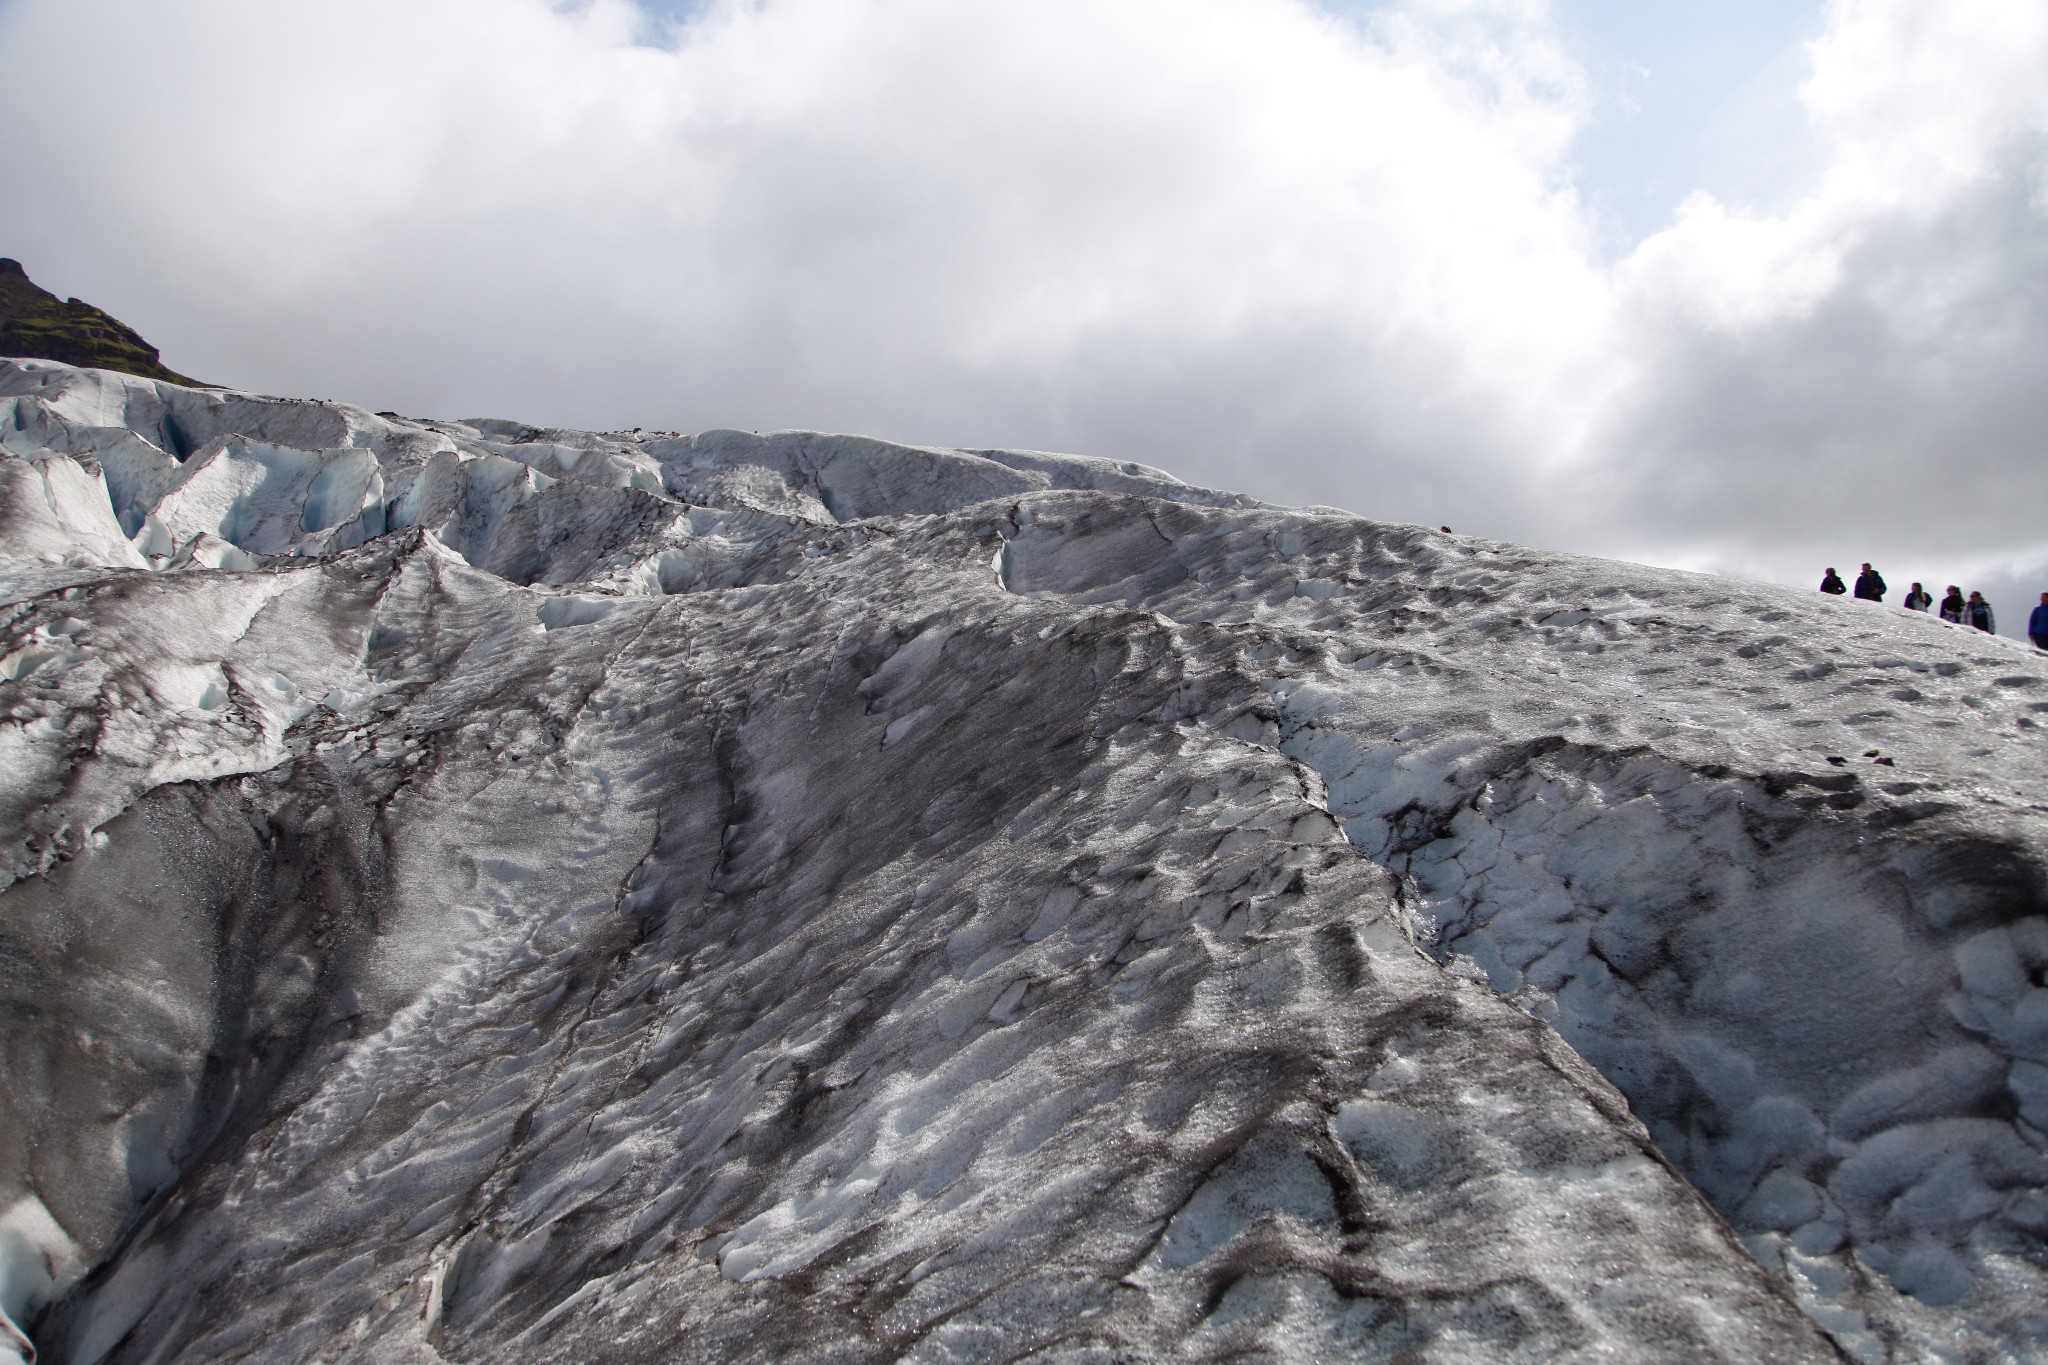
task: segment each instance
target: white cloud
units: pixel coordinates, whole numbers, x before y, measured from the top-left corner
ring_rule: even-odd
[[[282,6],[258,0],[0,0],[0,120],[0,250],[133,322],[191,373],[452,416],[481,411],[590,425],[811,425],[938,442],[1054,445],[1146,460],[1218,483],[1554,544],[1804,579],[1825,527],[1850,520],[1878,554],[2048,560],[2048,543],[2011,510],[1988,518],[1885,492],[1936,452],[1962,481],[2026,480],[2046,413],[2025,379],[2043,357],[2045,12],[2007,4],[1850,0],[1831,9],[1801,94],[1829,160],[1808,194],[1778,216],[1696,194],[1670,228],[1610,265],[1571,182],[1588,83],[1539,0],[1416,0],[1343,13],[1281,0],[723,0],[648,47],[644,14],[623,0],[382,0]]]
[[[1837,0],[1827,32],[1812,45],[1813,72],[1801,89],[1801,98],[1836,152],[1823,194],[1873,209],[1926,212],[1945,197],[1993,173],[1998,149],[2015,131],[2048,129],[2048,7],[1991,0],[1967,0],[1952,4],[1910,3],[1906,0]]]
[[[1829,166],[1811,193],[1786,215],[1763,218],[1699,192],[1684,202],[1675,225],[1645,242],[1622,268],[1620,283],[1650,306],[1674,308],[1719,331],[1735,332],[1805,313],[1842,287],[1843,262],[1870,234],[1896,222],[1926,224],[1946,213],[1955,198],[2001,173],[1999,159],[2016,138],[2048,131],[2048,8],[1983,0],[1933,5],[1925,0],[1836,0],[1825,32],[1810,45],[1812,72],[1800,89],[1801,100],[1830,153]]]
[[[1840,0],[1831,9],[1800,95],[1831,159],[1809,194],[1780,216],[1761,216],[1698,194],[1669,229],[1644,242],[1615,272],[1617,330],[1608,347],[1630,380],[1593,429],[1584,451],[1607,488],[1606,515],[1630,517],[1638,531],[1619,540],[1630,551],[1798,581],[1816,558],[1886,558],[1928,579],[2018,574],[2020,564],[2048,567],[2048,534],[2036,512],[2048,497],[2048,463],[2039,458],[2048,412],[2048,222],[2041,188],[2048,173],[2048,10],[1977,0],[1943,6],[1895,0]]]

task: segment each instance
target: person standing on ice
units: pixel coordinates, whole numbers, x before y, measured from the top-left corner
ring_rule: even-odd
[[[1980,592],[1971,591],[1965,611],[1965,623],[1987,633],[1996,633],[1995,619],[1991,605],[1982,596]]]
[[[1938,613],[1942,620],[1958,624],[1962,622],[1966,604],[1958,587],[1951,584],[1947,589],[1946,595],[1939,606]]]
[[[1854,589],[1854,596],[1859,599],[1881,603],[1887,584],[1867,561],[1862,567]]]
[[[1911,611],[1926,612],[1934,601],[1918,581],[1911,583],[1911,588],[1903,602],[1904,608]]]
[[[1825,594],[1842,595],[1848,590],[1833,567],[1828,567],[1825,572],[1819,591]]]
[[[2029,638],[2036,648],[2048,651],[2048,592],[2043,592],[2039,603],[2031,612],[2028,627]]]

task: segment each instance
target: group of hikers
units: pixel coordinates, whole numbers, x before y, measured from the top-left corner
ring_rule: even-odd
[[[1970,626],[1987,633],[1996,633],[1995,617],[1990,603],[1977,591],[1971,591],[1966,599],[1956,585],[1950,585],[1938,608],[1938,615],[1942,620]],[[1881,603],[1888,587],[1881,575],[1866,561],[1852,589],[1856,598]],[[2048,651],[2048,592],[2042,592],[2040,604],[2031,612],[2028,628],[2029,639],[2038,648]],[[1912,583],[1903,603],[1905,609],[1925,612],[1935,603],[1918,581]],[[1843,595],[1851,592],[1832,566],[1825,571],[1819,590],[1824,594]]]

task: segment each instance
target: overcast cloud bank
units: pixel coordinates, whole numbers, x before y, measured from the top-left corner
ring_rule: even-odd
[[[1576,550],[1797,582],[1871,558],[1894,580],[1989,587],[2009,620],[2047,580],[2048,309],[2048,9],[2006,4],[1847,0],[1830,6],[1800,96],[1826,167],[1782,214],[1694,195],[1671,224],[1615,260],[1575,184],[1574,147],[1596,115],[1586,72],[1542,3],[1412,3],[1338,12],[1291,0],[780,0],[712,5],[671,25],[622,0],[384,0],[287,8],[236,0],[8,0],[0,5],[0,115],[13,132],[0,149],[0,247],[54,289],[90,298],[136,326],[189,374],[447,417],[486,413],[593,427],[812,427],[963,446],[1030,445],[1142,460],[1207,483]]]

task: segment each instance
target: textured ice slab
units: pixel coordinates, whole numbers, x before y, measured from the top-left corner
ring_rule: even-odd
[[[1880,608],[1258,504],[1133,465],[1035,453],[914,449],[813,433],[585,434],[203,392],[37,362],[0,362],[0,876],[0,1209],[0,1306],[50,1360],[888,1358],[1999,1359],[2043,1354],[2048,1220],[2048,838],[2048,668],[2015,644]]]

